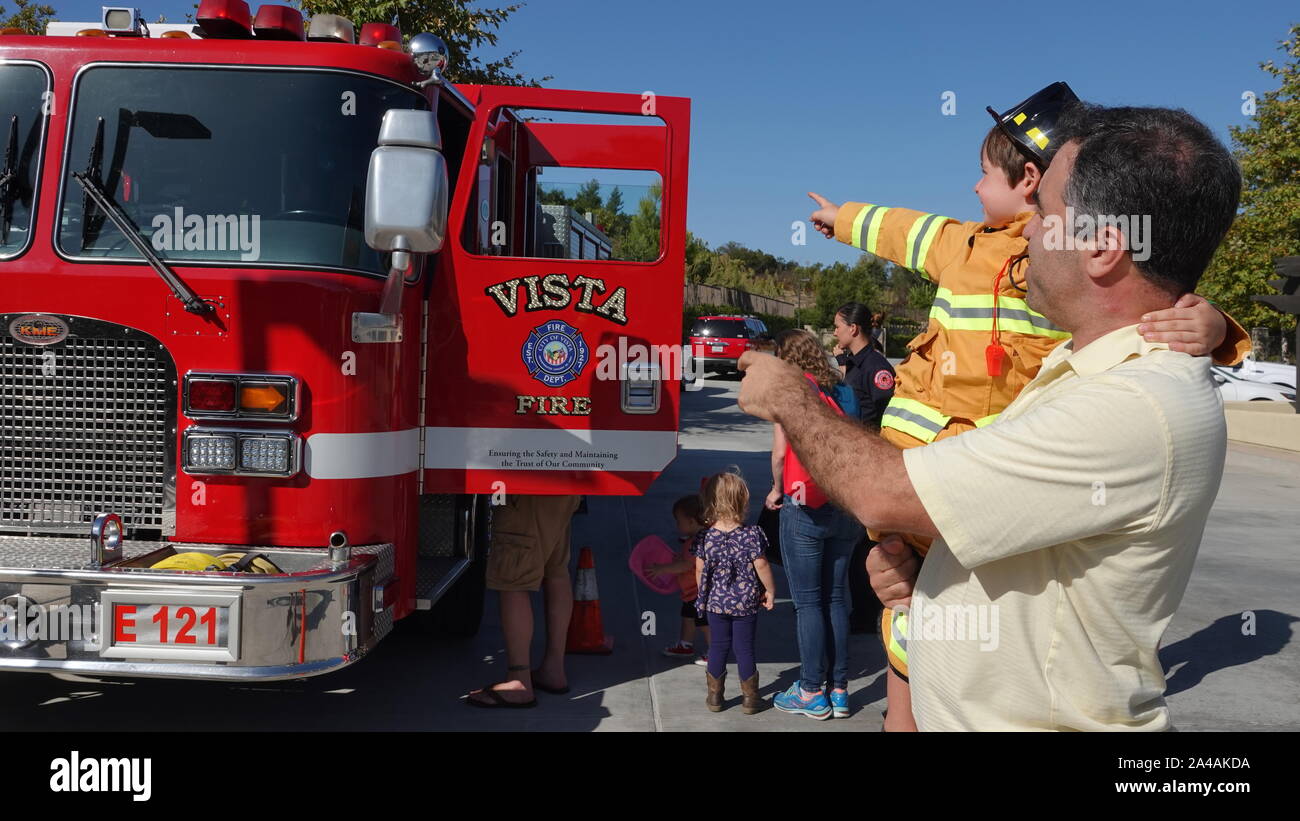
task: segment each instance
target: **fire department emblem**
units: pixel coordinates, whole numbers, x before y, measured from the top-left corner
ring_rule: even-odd
[[[549,387],[559,387],[575,379],[586,366],[590,355],[589,349],[578,330],[563,321],[556,320],[543,323],[532,330],[522,348],[522,358],[531,376]]]
[[[894,376],[889,370],[882,369],[876,372],[873,380],[876,387],[881,390],[888,390],[893,389],[895,382]]]

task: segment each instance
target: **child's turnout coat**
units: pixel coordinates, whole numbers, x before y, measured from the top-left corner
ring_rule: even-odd
[[[1016,284],[1024,285],[1028,264],[1023,229],[1034,213],[1023,212],[1005,226],[993,227],[909,209],[850,202],[840,206],[835,226],[836,239],[920,273],[938,286],[925,330],[909,343],[909,356],[898,366],[895,394],[882,419],[882,428],[899,431],[925,444],[935,440],[953,418],[967,422],[959,428],[981,427],[992,421],[1037,373],[1046,354],[1071,335],[1029,308]],[[1249,348],[1249,337],[1230,317],[1227,336],[1215,356],[1216,363],[1235,364]],[[990,363],[989,346],[1001,348],[1000,362]]]

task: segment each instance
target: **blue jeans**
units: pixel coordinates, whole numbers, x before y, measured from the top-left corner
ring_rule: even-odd
[[[854,548],[864,531],[856,519],[829,503],[817,509],[796,505],[787,494],[780,512],[780,548],[796,613],[798,644],[801,663],[801,685],[808,691],[820,691],[830,671],[830,685],[835,688],[846,688],[848,683],[849,612],[847,591],[849,566]]]

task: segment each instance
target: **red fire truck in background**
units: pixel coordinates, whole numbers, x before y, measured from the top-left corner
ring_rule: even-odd
[[[506,494],[641,494],[676,455],[680,375],[636,350],[668,350],[681,342],[689,100],[662,96],[449,84],[441,79],[446,47],[432,34],[404,40],[395,27],[318,14],[307,27],[294,8],[262,5],[254,17],[242,0],[203,0],[192,25],[145,25],[135,9],[107,8],[98,23],[52,23],[46,36],[0,36],[0,140],[6,144],[0,204],[0,669],[140,676],[271,680],[318,674],[351,664],[409,615],[449,633],[472,634],[479,625],[491,497]],[[660,253],[653,261],[622,261],[595,219],[543,195],[567,179],[645,179],[660,220]]]

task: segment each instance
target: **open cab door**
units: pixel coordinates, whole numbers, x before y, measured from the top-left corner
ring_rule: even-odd
[[[450,207],[447,239],[429,288],[423,431],[424,493],[641,494],[676,455],[680,403],[689,121],[689,99],[527,88],[461,86],[475,110]]]

